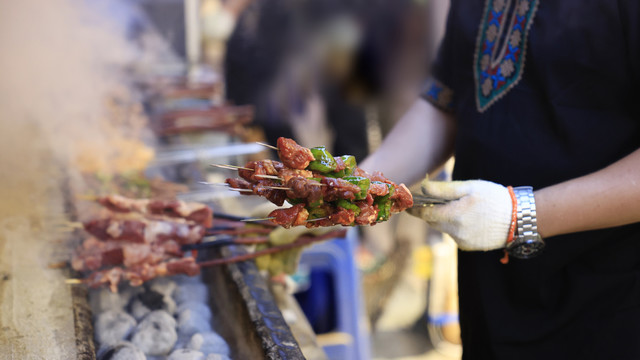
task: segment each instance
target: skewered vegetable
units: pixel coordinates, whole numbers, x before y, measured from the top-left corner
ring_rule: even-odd
[[[304,225],[308,227],[329,226],[337,224],[346,226],[359,225],[369,225],[388,220],[392,213],[403,211],[413,205],[412,195],[403,184],[397,185],[378,172],[371,174],[358,168],[354,157],[350,155],[334,157],[323,146],[309,149],[301,146],[290,139],[278,138],[278,151],[282,162],[267,160],[249,162],[239,170],[239,174],[243,179],[227,179],[227,183],[235,190],[241,190],[245,194],[254,194],[264,196],[279,207],[286,201],[294,206],[289,209],[277,209],[268,217],[272,222],[286,227]]]
[[[315,160],[310,162],[306,169],[316,171],[323,173],[329,173],[335,171],[337,168],[337,164],[333,156],[328,152],[324,146],[320,147],[317,147],[309,149]]]

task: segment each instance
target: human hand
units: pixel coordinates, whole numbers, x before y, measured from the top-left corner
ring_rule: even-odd
[[[479,180],[444,182],[425,179],[422,183],[422,191],[426,196],[450,200],[447,204],[430,206],[414,210],[410,213],[421,218],[434,228],[451,236],[462,250],[480,250],[485,251],[503,248],[506,244],[510,229],[512,214],[512,201],[508,189],[501,185],[489,181]]]

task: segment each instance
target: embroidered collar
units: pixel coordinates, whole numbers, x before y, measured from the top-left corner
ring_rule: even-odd
[[[474,58],[475,92],[478,111],[483,112],[504,95],[520,81],[523,72],[528,34],[540,0],[486,0],[485,10],[479,29]]]

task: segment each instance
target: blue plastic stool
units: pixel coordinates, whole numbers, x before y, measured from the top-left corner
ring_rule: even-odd
[[[370,358],[370,346],[362,297],[359,273],[354,258],[358,235],[356,228],[348,230],[346,238],[336,239],[315,245],[303,252],[301,260],[301,267],[307,267],[310,271],[311,286],[306,292],[297,297],[312,326],[319,333],[325,335],[339,333],[334,344],[324,346],[323,348],[330,360],[365,360]]]

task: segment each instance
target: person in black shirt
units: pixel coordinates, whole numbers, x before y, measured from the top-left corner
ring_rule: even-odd
[[[459,245],[459,278],[460,320],[464,359],[640,359],[640,123],[640,2],[631,0],[494,0],[476,1],[452,0],[446,31],[433,72],[421,96],[399,122],[378,151],[362,163],[364,170],[381,170],[393,181],[411,183],[443,164],[451,155],[455,155],[454,182],[423,181],[423,191],[428,195],[451,200],[446,204],[423,208],[418,215],[434,227],[450,234]],[[529,249],[536,257],[520,259],[514,245],[526,237],[535,245],[547,244]],[[533,186],[533,194],[526,190],[519,186]],[[508,248],[512,256],[505,258],[504,247]]]

